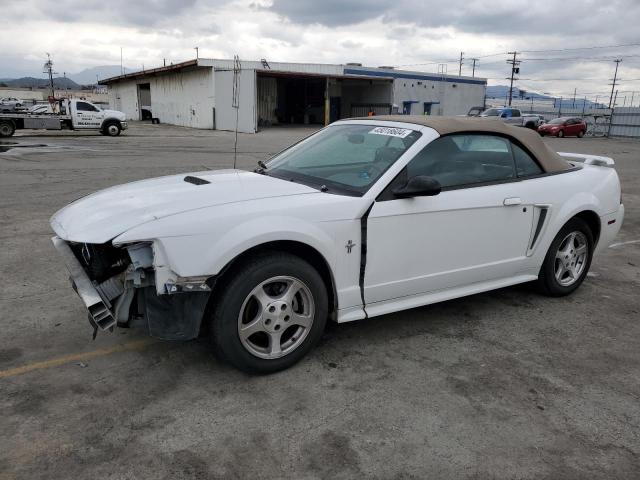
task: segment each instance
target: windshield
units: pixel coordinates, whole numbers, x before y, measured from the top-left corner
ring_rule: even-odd
[[[561,118],[557,118],[550,121],[549,124],[560,125],[564,124],[566,120],[566,119]]]
[[[422,135],[418,132],[407,128],[395,128],[372,125],[357,125],[334,125],[326,128],[275,156],[267,164],[266,174],[299,182],[318,188],[324,187],[329,191],[360,196]]]
[[[482,115],[485,116],[498,116],[501,114],[502,110],[501,110],[493,108],[485,111]]]

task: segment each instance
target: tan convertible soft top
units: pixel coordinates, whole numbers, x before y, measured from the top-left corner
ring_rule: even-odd
[[[554,172],[566,170],[573,167],[557,153],[549,148],[542,140],[539,134],[530,129],[506,124],[499,119],[457,117],[444,117],[413,115],[382,115],[380,116],[354,118],[349,120],[367,120],[399,122],[426,126],[434,129],[441,135],[469,132],[480,133],[494,133],[506,135],[514,138],[533,154],[546,172]]]

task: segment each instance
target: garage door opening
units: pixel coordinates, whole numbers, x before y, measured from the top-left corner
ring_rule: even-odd
[[[324,125],[324,100],[326,84],[326,78],[258,76],[258,127],[274,125]]]
[[[151,95],[150,90],[150,83],[142,83],[137,85],[138,100],[139,110],[139,120],[150,120],[152,117]]]
[[[345,118],[360,116],[389,114],[392,108],[393,84],[391,79],[377,79],[345,77],[305,76],[275,72],[257,75],[257,126],[261,128],[277,125],[300,125],[319,126]]]

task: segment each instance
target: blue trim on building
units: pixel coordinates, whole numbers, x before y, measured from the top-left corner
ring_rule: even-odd
[[[418,80],[436,81],[437,82],[444,80],[441,76],[425,75],[386,71],[371,70],[349,69],[345,68],[343,74],[357,75],[398,78]],[[484,85],[487,84],[486,80],[478,80],[455,77],[445,77],[444,81],[451,83],[460,83]]]

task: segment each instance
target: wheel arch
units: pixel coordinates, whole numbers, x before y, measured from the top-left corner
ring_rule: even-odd
[[[238,254],[225,265],[215,277],[215,282],[212,291],[212,298],[214,298],[216,288],[221,288],[220,284],[225,283],[218,281],[223,277],[245,262],[249,261],[251,257],[272,252],[282,252],[295,255],[311,264],[318,272],[324,281],[329,299],[329,304],[330,313],[333,314],[337,309],[337,294],[335,278],[329,263],[322,253],[312,246],[306,243],[295,240],[276,240],[262,243],[251,247]]]
[[[591,210],[584,210],[579,212],[572,217],[568,221],[574,218],[579,218],[586,222],[592,231],[594,243],[594,249],[598,242],[601,231],[601,223],[599,215],[595,211]]]
[[[122,125],[120,120],[116,118],[112,117],[107,117],[109,118],[104,119],[102,123],[100,128],[101,130],[105,128],[110,124],[114,123],[118,124],[121,129]]]
[[[328,261],[317,249],[306,243],[294,240],[278,240],[262,243],[251,247],[237,255],[226,264],[216,276],[210,278],[208,282],[211,286],[211,295],[204,315],[205,319],[214,308],[219,292],[224,288],[226,276],[233,275],[234,271],[253,257],[271,252],[283,252],[295,255],[311,264],[319,273],[326,287],[329,301],[329,316],[334,319],[338,308],[336,284],[334,276]],[[201,321],[200,334],[205,334],[209,322]]]

